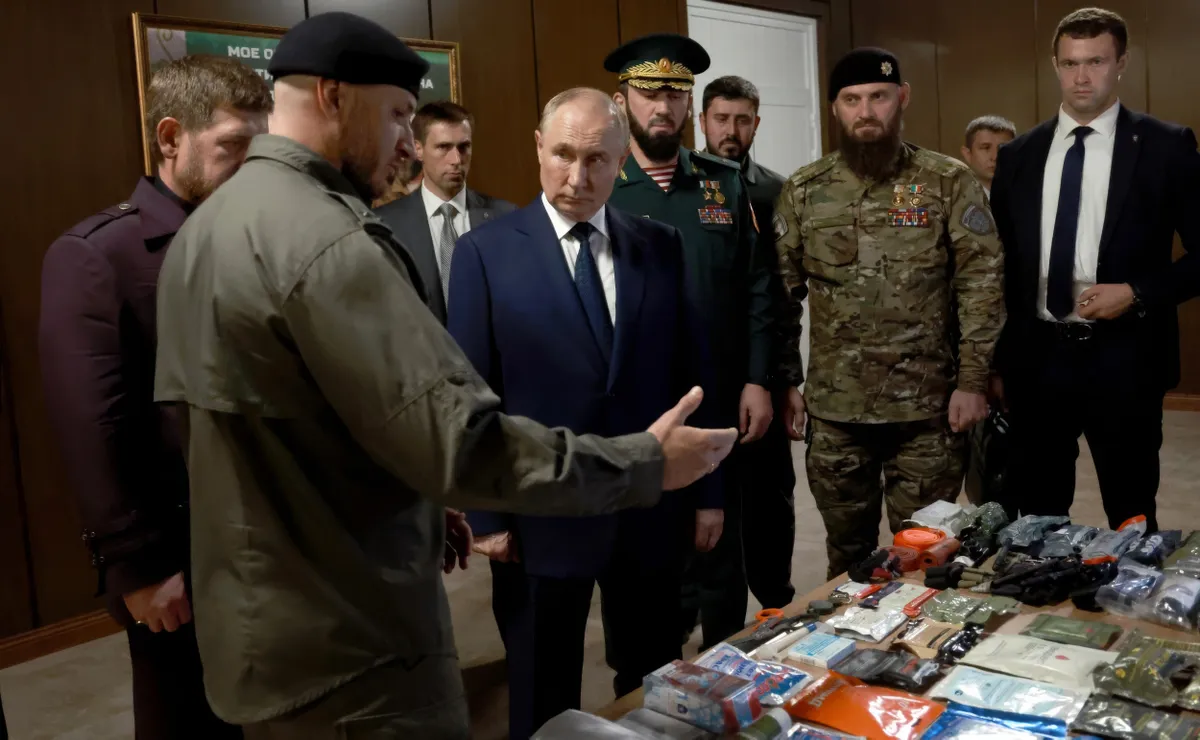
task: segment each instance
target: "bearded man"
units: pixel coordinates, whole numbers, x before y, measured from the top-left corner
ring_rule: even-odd
[[[901,141],[901,120],[911,94],[894,55],[882,49],[864,48],[852,51],[833,67],[829,88],[833,112],[840,125],[839,150],[797,171],[783,186],[773,223],[787,303],[781,374],[790,385],[784,423],[794,439],[805,439],[808,481],[827,530],[828,573],[831,578],[867,557],[877,547],[881,502],[886,498],[890,527],[895,532],[917,510],[937,500],[953,500],[961,489],[965,432],[987,416],[986,390],[992,354],[1004,320],[1003,253],[984,191],[969,169],[957,161]],[[806,386],[799,346],[802,302],[808,295],[811,313],[811,356]]]

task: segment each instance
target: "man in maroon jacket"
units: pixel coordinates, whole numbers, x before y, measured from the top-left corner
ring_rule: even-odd
[[[174,417],[152,401],[156,337],[156,283],[167,246],[190,212],[240,167],[252,137],[265,131],[272,100],[269,86],[249,68],[229,59],[186,56],[156,70],[146,91],[147,131],[157,168],[156,176],[141,179],[128,200],[81,221],[52,244],[44,259],[39,337],[43,381],[50,413],[81,510],[87,544],[111,613],[127,629],[133,672],[136,738],[240,737],[240,730],[217,720],[205,699],[189,599],[188,478]]]

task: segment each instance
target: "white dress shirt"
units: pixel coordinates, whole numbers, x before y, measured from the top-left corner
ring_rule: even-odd
[[[440,248],[444,217],[438,211],[446,201],[428,189],[423,179],[420,190],[424,205],[431,234],[436,260],[440,275],[443,261],[438,253]],[[453,204],[457,213],[451,222],[459,238],[470,230],[470,224],[466,198],[467,190],[464,186],[449,202]],[[444,282],[446,275],[441,275]]]
[[[603,238],[594,241],[592,251],[601,280],[610,317],[615,321],[617,296],[614,258],[606,221],[606,206],[601,206],[600,210],[588,221]],[[577,222],[566,218],[555,209],[543,193],[541,198],[560,244],[570,273],[574,280],[576,262],[581,244],[570,232]]]
[[[1078,223],[1076,235],[1073,297],[1077,304],[1080,293],[1096,284],[1100,240],[1105,218],[1119,106],[1118,102],[1088,124],[1094,131],[1084,138],[1084,159]],[[1042,195],[1038,313],[1043,320],[1057,321],[1045,306],[1053,236],[1065,157],[1076,139],[1073,133],[1080,125],[1061,108],[1045,167]],[[1066,321],[1083,321],[1075,310],[1067,317]]]

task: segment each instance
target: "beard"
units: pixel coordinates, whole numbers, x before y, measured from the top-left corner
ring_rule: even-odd
[[[661,133],[651,134],[632,114],[627,101],[626,106],[626,113],[632,137],[649,160],[653,162],[669,162],[675,158],[682,143],[684,126],[682,122],[673,133]],[[647,126],[652,126],[658,123],[672,123],[669,119],[656,116],[650,119]]]
[[[858,123],[872,122],[882,127],[883,131],[878,137],[866,140],[856,138],[852,129],[848,129],[844,124],[839,141],[839,149],[847,164],[853,172],[861,178],[879,181],[888,179],[895,174],[899,167],[902,146],[901,131],[901,116],[898,110],[893,118],[885,124],[875,119],[869,119]]]
[[[176,177],[176,186],[181,192],[177,193],[181,199],[189,203],[199,204],[215,191],[221,182],[208,182],[205,178],[200,156],[193,149],[193,154]]]
[[[735,137],[725,137],[712,152],[713,153],[731,160],[740,162],[748,151],[749,146],[743,146],[742,142]],[[725,150],[729,151],[728,155]]]

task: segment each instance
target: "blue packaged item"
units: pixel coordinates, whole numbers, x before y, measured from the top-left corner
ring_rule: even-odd
[[[1067,726],[1062,722],[1008,712],[975,708],[955,702],[949,702],[947,709],[922,737],[922,740],[1059,740],[1067,736]]]

